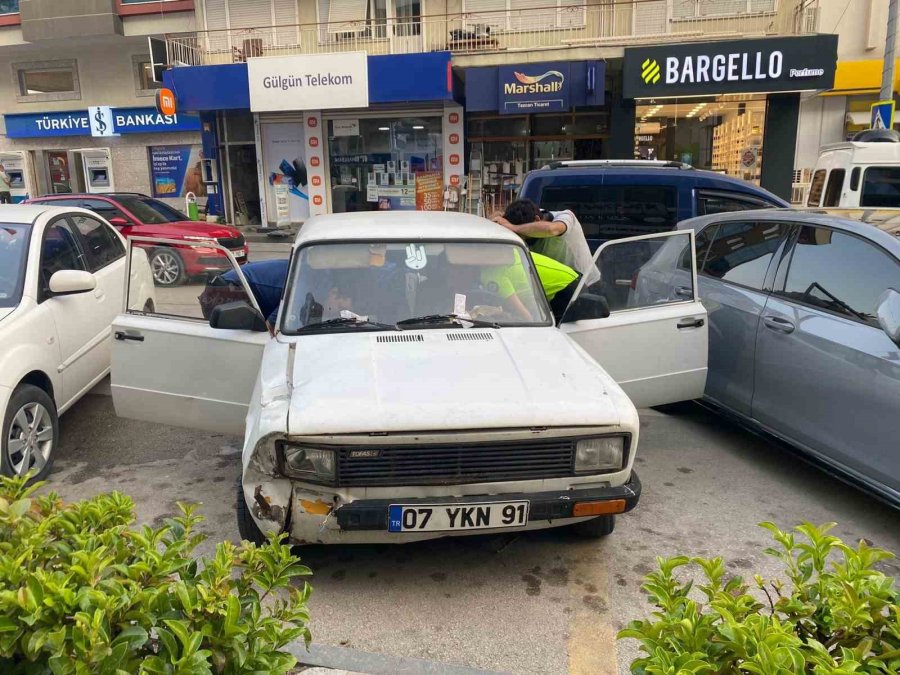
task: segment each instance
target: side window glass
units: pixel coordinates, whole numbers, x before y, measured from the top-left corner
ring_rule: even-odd
[[[597,267],[601,270],[602,279],[585,290],[591,294],[603,296],[611,312],[634,309],[690,300],[694,298],[693,277],[690,256],[691,237],[689,230],[669,235],[634,241],[614,242],[599,250],[595,255]]]
[[[774,255],[788,231],[788,225],[769,221],[761,222],[726,222],[720,224],[714,240],[708,247],[708,251],[701,272],[705,275],[758,290],[762,289],[766,274]]]
[[[826,172],[823,168],[815,172],[809,189],[807,201],[807,206],[814,207],[819,206],[820,201],[825,182]]]
[[[706,215],[738,211],[742,211],[769,207],[769,204],[749,198],[745,198],[721,194],[701,193],[698,198],[698,215]]]
[[[702,268],[712,242],[719,227],[716,223],[705,228],[695,235],[696,258],[698,269]],[[691,270],[691,262],[690,249],[688,246],[683,253],[679,266],[681,269]]]
[[[870,167],[865,170],[863,177],[863,186],[860,201],[860,206],[877,207],[900,207],[900,167]]]
[[[53,222],[45,229],[42,242],[40,272],[41,296],[43,296],[49,288],[49,280],[55,272],[62,270],[72,270],[87,271],[85,260],[75,233],[66,219],[60,218]]]
[[[861,171],[860,167],[855,167],[851,172],[850,186],[850,190],[857,191],[859,187],[859,183]]]
[[[846,172],[845,169],[833,169],[829,174],[823,202],[823,206],[830,207],[838,206]]]
[[[541,207],[550,211],[571,210],[576,214],[582,225],[586,238],[607,240],[673,230],[677,221],[677,196],[675,187],[652,185],[622,185],[550,184],[543,187],[539,202]]]
[[[123,257],[125,253],[124,245],[111,227],[97,219],[74,213],[69,216],[78,230],[87,246],[92,265],[92,271],[96,271]]]
[[[177,319],[208,321],[212,310],[218,305],[230,302],[242,301],[254,304],[241,282],[236,270],[225,254],[200,241],[194,244],[187,242],[178,246],[156,245],[152,242],[134,242],[132,249],[130,268],[128,298],[132,313],[141,311],[139,299],[145,296],[148,289],[154,294],[154,313]],[[258,292],[263,295],[271,289],[262,286]],[[204,270],[202,276],[196,269]]]
[[[830,311],[877,327],[876,308],[879,297],[888,288],[900,289],[900,264],[879,248],[867,241],[853,235],[824,228],[804,226],[800,231],[797,243],[794,247],[782,295],[798,302]]]
[[[83,207],[94,211],[103,217],[108,220],[114,217],[120,217],[125,218],[124,214],[120,209],[110,202],[98,199],[88,199],[82,200],[81,204]]]

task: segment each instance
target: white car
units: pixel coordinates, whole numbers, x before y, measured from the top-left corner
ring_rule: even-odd
[[[0,395],[2,427],[0,438],[0,472],[5,475],[23,475],[31,471],[38,480],[49,472],[58,438],[58,417],[110,371],[111,323],[124,306],[126,263],[126,242],[117,231],[98,215],[85,209],[44,206],[10,205],[0,207]],[[128,305],[142,311],[153,310],[154,288],[145,252],[134,249]]]
[[[707,338],[704,309],[696,296],[611,314],[602,299],[582,292],[572,301],[560,328],[555,325],[523,242],[507,230],[480,217],[451,213],[375,212],[314,217],[305,223],[294,244],[286,288],[271,337],[248,286],[219,298],[234,301],[205,309],[210,319],[126,313],[116,318],[112,376],[113,396],[118,415],[225,433],[244,433],[238,524],[243,537],[258,541],[264,532],[287,532],[293,543],[403,542],[500,530],[532,530],[571,524],[596,537],[612,532],[615,515],[635,507],[642,489],[633,468],[639,430],[637,408],[700,397],[705,384]],[[527,283],[516,293],[524,309],[487,290],[499,276],[524,264]],[[692,251],[693,232],[672,232],[654,237],[681,237]],[[622,240],[606,243],[597,255],[631,241]]]

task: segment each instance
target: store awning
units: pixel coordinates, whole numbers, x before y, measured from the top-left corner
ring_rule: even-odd
[[[879,93],[881,85],[883,61],[879,59],[858,61],[838,61],[833,89],[821,94],[823,96],[845,96],[849,95]],[[900,88],[900,58],[895,63],[893,91],[897,92]]]

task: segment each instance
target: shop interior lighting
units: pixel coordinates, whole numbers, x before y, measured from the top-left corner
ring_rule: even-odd
[[[412,129],[413,128],[415,130],[420,130],[424,129],[424,126],[422,125],[413,125]]]
[[[389,131],[390,128],[386,126],[381,126],[383,127],[378,127],[378,130],[381,131]]]

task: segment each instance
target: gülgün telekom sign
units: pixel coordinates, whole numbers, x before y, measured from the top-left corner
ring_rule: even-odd
[[[349,53],[250,58],[247,63],[251,110],[255,112],[296,111],[352,108],[365,108],[369,106],[367,58],[365,52],[349,52]]]

